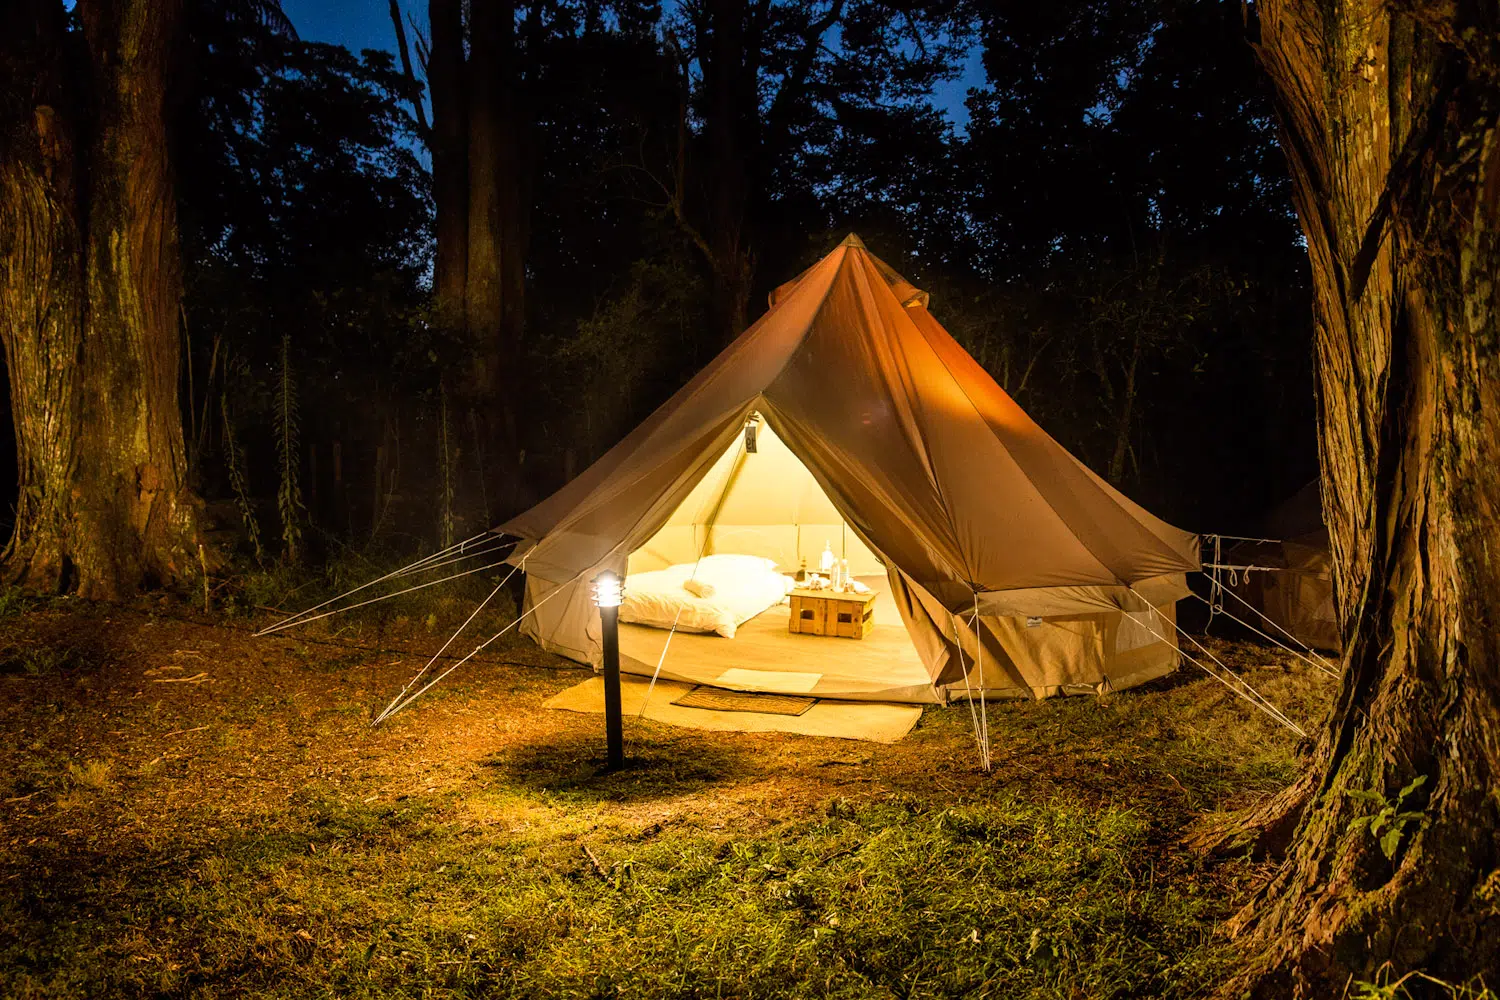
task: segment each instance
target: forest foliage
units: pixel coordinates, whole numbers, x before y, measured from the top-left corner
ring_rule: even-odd
[[[745,187],[739,245],[753,322],[770,291],[852,232],[932,295],[934,314],[1053,436],[1136,498],[1184,526],[1215,531],[1254,527],[1260,512],[1315,473],[1305,253],[1298,239],[1267,99],[1232,2],[1014,5],[827,0],[818,4],[768,4],[734,67],[739,86],[754,87],[755,120],[736,124]],[[392,51],[359,52],[299,38],[285,20],[206,1],[193,4],[172,127],[184,266],[182,403],[191,479],[229,543],[262,560],[374,543],[406,548],[486,527],[504,511],[452,489],[463,473],[493,460],[478,422],[450,401],[464,348],[431,314],[433,198],[424,105]],[[519,501],[537,500],[588,465],[717,352],[715,226],[724,154],[713,107],[726,73],[702,4],[541,0],[516,6],[532,152],[523,349],[517,358]],[[425,9],[408,4],[416,90],[424,93]]]

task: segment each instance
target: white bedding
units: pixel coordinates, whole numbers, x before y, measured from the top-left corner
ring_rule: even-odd
[[[794,584],[792,578],[775,572],[773,560],[733,554],[707,555],[696,564],[678,564],[660,570],[631,574],[625,582],[625,595],[620,610],[620,621],[671,629],[674,624],[679,631],[713,633],[732,639],[739,625],[784,600]],[[709,584],[713,588],[710,597],[696,597],[683,588],[690,579]]]

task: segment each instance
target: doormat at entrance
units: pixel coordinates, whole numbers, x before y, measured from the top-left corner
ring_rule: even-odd
[[[739,692],[703,686],[698,686],[673,701],[673,705],[684,707],[717,711],[799,716],[806,712],[817,702],[816,698],[798,696]]]

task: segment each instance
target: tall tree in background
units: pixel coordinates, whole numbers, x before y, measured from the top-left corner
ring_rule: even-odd
[[[1094,468],[1171,519],[1254,533],[1265,509],[1305,483],[1316,471],[1306,251],[1300,246],[1284,160],[1277,145],[1268,84],[1246,43],[1239,0],[1171,0],[1145,5],[1125,0],[1087,0],[1073,5],[986,4],[978,26],[986,83],[971,94],[968,137],[957,156],[966,226],[947,225],[925,241],[940,246],[959,242],[946,234],[971,232],[979,303],[955,330],[1032,414]],[[917,227],[936,215],[923,202]]]
[[[515,505],[520,442],[517,414],[525,321],[526,260],[530,219],[531,132],[520,59],[533,48],[541,13],[540,0],[531,4],[523,18],[533,46],[524,49],[518,40],[517,5],[511,0],[472,0],[466,27],[460,0],[430,0],[427,75],[431,91],[432,119],[429,142],[433,160],[436,251],[434,273],[434,316],[465,342],[470,356],[469,374],[460,389],[487,441],[474,443],[495,458],[495,474],[486,476],[502,509]],[[399,39],[404,37],[397,9],[392,8]]]
[[[1416,969],[1455,980],[1500,967],[1500,584],[1500,481],[1494,457],[1500,446],[1500,61],[1500,8],[1491,2],[1264,0],[1258,6],[1261,57],[1277,90],[1296,200],[1314,269],[1324,510],[1332,539],[1346,655],[1342,685],[1308,778],[1273,802],[1259,821],[1266,844],[1291,842],[1280,874],[1244,915],[1262,955],[1252,986],[1262,997],[1335,996],[1351,978],[1373,980],[1386,962],[1394,977]]]
[[[70,589],[88,597],[116,598],[147,582],[172,582],[195,574],[198,556],[194,500],[186,490],[184,448],[178,403],[180,264],[178,259],[175,198],[166,137],[166,86],[182,9],[175,0],[79,0],[80,32],[71,32],[60,0],[11,0],[0,12],[0,271],[0,339],[4,342],[18,446],[20,490],[14,532],[2,558],[4,577],[42,590]]]
[[[805,233],[818,206],[817,189],[834,181],[827,153],[838,132],[869,110],[928,97],[934,83],[953,74],[961,44],[956,4],[946,1],[893,3],[888,0],[823,0],[813,3],[766,0],[690,0],[671,24],[671,37],[680,40],[684,92],[690,92],[693,66],[699,71],[694,106],[702,133],[689,136],[685,103],[676,176],[661,186],[673,215],[703,255],[713,292],[713,334],[724,343],[745,329],[760,259],[767,247],[795,244],[793,233]],[[792,261],[772,260],[778,274]]]
[[[465,40],[461,0],[433,0],[429,3],[430,43],[427,74],[432,110],[432,126],[427,143],[432,161],[435,219],[433,294],[437,321],[449,330],[463,329],[468,245],[468,117],[465,81]],[[404,38],[399,9],[392,12],[399,39]]]

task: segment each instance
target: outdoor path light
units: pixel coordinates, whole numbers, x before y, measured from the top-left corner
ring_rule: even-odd
[[[620,666],[618,640],[618,615],[623,596],[623,582],[619,576],[611,571],[605,570],[595,577],[592,583],[593,602],[599,610],[602,628],[602,649],[607,750],[606,770],[616,770],[624,764],[623,745]]]

